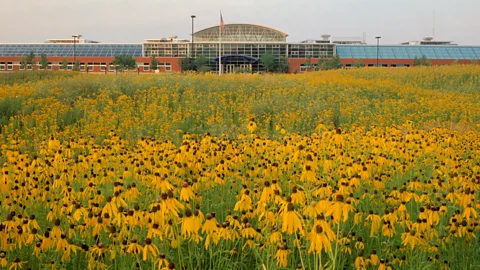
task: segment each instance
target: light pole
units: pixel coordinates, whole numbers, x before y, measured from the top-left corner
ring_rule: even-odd
[[[191,15],[192,23],[191,21],[192,25],[192,31],[191,29],[192,35],[192,50],[191,54],[192,58],[195,58],[195,54],[194,41],[194,20],[196,17],[195,15]]]
[[[378,36],[374,38],[378,39],[377,40],[377,48],[376,63],[377,68],[379,65],[379,41],[381,37],[379,36]]]
[[[72,36],[74,40],[74,54],[73,52],[74,60],[74,65],[75,67],[76,59],[76,45],[77,39],[81,37],[81,35],[77,34],[76,34],[72,35]]]

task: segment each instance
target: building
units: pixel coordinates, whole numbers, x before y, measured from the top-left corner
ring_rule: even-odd
[[[455,44],[451,41],[439,41],[433,40],[433,37],[424,37],[423,40],[419,41],[410,41],[401,43],[401,45],[428,45],[435,46],[433,45],[441,46],[445,46],[447,45],[454,46],[459,44]]]
[[[61,43],[67,44],[71,44],[75,43],[77,44],[94,43],[99,43],[101,42],[91,40],[83,39],[77,39],[71,38],[73,39],[48,39],[44,42],[47,43],[63,44]]]
[[[456,60],[462,63],[471,63],[471,59],[480,59],[480,46],[459,46],[449,42],[440,42],[428,39],[418,43],[403,43],[399,45],[366,45],[360,38],[348,39],[337,39],[323,34],[319,40],[314,39],[297,42],[287,42],[288,33],[265,26],[251,24],[233,23],[224,25],[224,30],[220,37],[220,26],[213,26],[195,32],[192,40],[180,39],[175,36],[165,38],[147,39],[142,43],[104,43],[83,39],[51,39],[44,43],[8,43],[0,44],[0,72],[17,71],[23,69],[40,69],[39,62],[41,54],[48,58],[48,70],[73,70],[74,59],[79,60],[81,72],[115,72],[111,63],[117,55],[129,55],[135,58],[137,63],[137,72],[181,72],[180,59],[204,56],[208,59],[212,72],[218,72],[220,65],[224,73],[234,72],[240,69],[255,72],[264,72],[260,59],[266,52],[272,55],[277,63],[287,62],[289,72],[305,72],[308,66],[316,65],[319,59],[326,59],[338,56],[346,68],[352,67],[360,58],[365,66],[374,66],[377,62],[377,55],[379,65],[386,67],[405,67],[413,65],[414,58],[425,56],[431,60],[433,65],[449,64]],[[32,51],[36,57],[33,65],[22,65],[22,58],[28,56]],[[152,71],[151,64],[152,56],[158,61],[158,68]]]

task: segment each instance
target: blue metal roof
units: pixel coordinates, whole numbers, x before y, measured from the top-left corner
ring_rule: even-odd
[[[391,45],[381,45],[379,48],[379,58],[392,59],[412,59],[416,57],[419,58],[424,56],[430,59],[480,59],[480,46],[427,46]],[[351,58],[358,59],[377,58],[377,45],[336,45],[336,54],[341,58]]]
[[[379,58],[398,59],[411,59],[424,56],[430,59],[480,59],[480,46],[416,46],[394,45],[381,45],[379,48]],[[64,44],[42,43],[40,44],[0,44],[0,56],[28,56],[32,50],[36,56],[43,54],[50,56],[73,56],[73,44]],[[142,44],[76,44],[76,56],[104,57],[111,57],[124,54],[138,57],[142,57]],[[336,45],[336,54],[341,58],[368,59],[376,59],[377,45]],[[242,55],[226,55],[222,57],[237,57]],[[255,57],[249,61],[259,61]]]
[[[47,56],[60,56],[64,57],[69,56],[73,56],[74,50],[74,44],[57,44],[45,43],[43,44],[0,44],[0,56],[28,56],[32,50],[34,54],[38,56],[44,54]],[[112,57],[124,54],[138,57],[142,56],[142,44],[76,44],[75,52],[76,56],[105,57]]]

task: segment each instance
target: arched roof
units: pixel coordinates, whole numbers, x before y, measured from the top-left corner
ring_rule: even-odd
[[[234,23],[224,24],[224,31],[221,36],[223,42],[286,42],[287,33],[268,27],[259,25],[251,24]],[[219,25],[215,26],[206,28],[196,32],[194,34],[195,41],[200,42],[219,42]]]

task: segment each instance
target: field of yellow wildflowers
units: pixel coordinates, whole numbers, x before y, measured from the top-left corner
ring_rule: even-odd
[[[401,69],[367,69],[332,71],[295,75],[89,75],[71,73],[30,72],[0,75],[0,269],[19,269],[480,269],[480,65]]]

